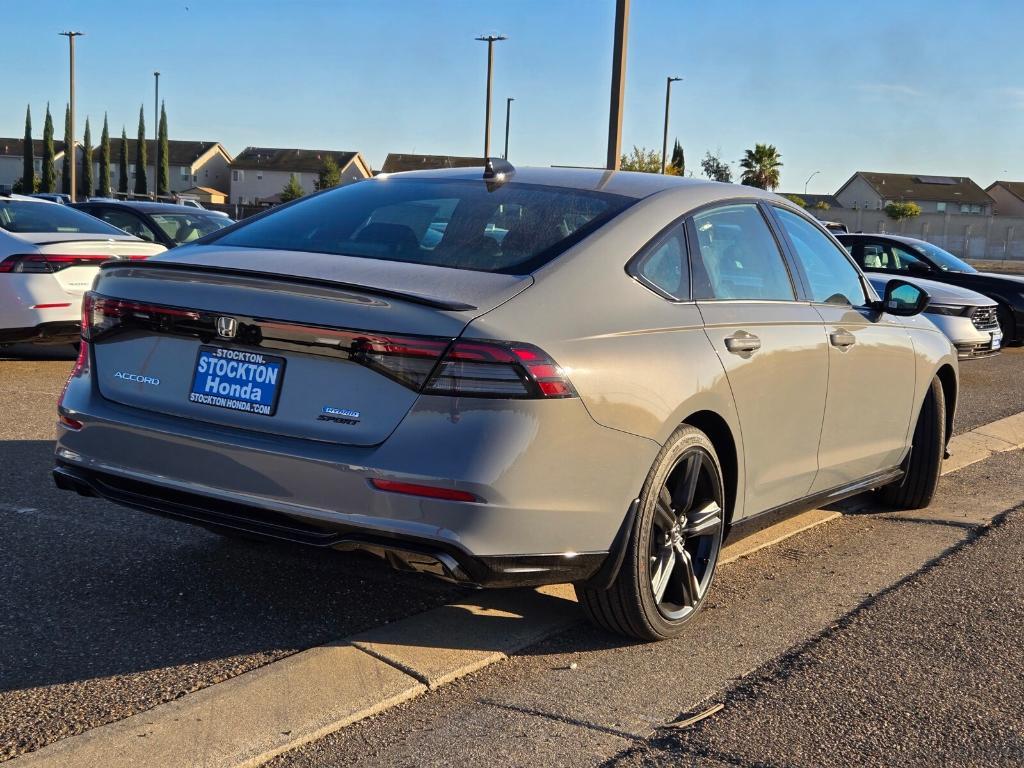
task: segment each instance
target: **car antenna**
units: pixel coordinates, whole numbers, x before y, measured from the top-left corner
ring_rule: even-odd
[[[507,160],[499,158],[486,158],[485,163],[483,178],[487,180],[491,180],[500,182],[505,180],[505,176],[512,176],[515,172],[515,168]]]

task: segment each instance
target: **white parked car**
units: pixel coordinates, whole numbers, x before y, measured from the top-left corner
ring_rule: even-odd
[[[67,206],[32,197],[16,195],[0,195],[0,345],[26,342],[49,343],[73,343],[79,340],[82,296],[90,287],[101,263],[113,259],[143,259],[164,251],[164,246],[146,242],[93,217]]]

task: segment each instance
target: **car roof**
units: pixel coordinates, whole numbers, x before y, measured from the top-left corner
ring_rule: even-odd
[[[186,213],[192,215],[203,212],[203,210],[192,206],[146,201],[100,200],[92,200],[86,202],[78,203],[74,205],[100,205],[125,208],[146,213]]]
[[[640,199],[665,190],[690,188],[706,191],[709,186],[722,187],[724,197],[726,189],[735,189],[738,185],[723,184],[707,180],[687,178],[662,174],[575,167],[516,167],[514,174],[509,178],[509,182],[578,189],[588,191],[602,192]],[[400,179],[483,180],[483,166],[476,167],[423,170],[388,174],[378,174],[373,180]],[[754,187],[743,187],[744,193],[752,196],[777,197]]]
[[[866,233],[861,232],[857,233],[841,233],[836,236],[841,240],[844,238],[875,238],[886,239],[904,243],[910,245],[914,245],[927,244],[926,241],[916,238],[900,235],[885,233]]]

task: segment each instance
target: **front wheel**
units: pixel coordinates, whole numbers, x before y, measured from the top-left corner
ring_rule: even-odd
[[[675,431],[660,453],[645,482],[622,565],[616,579],[607,590],[576,585],[577,597],[591,621],[605,629],[642,640],[660,640],[678,636],[701,607],[711,587],[722,544],[725,520],[722,472],[713,445],[704,433],[691,426],[684,426]]]
[[[945,446],[945,433],[946,425],[944,392],[939,378],[935,377],[932,381],[921,409],[915,429],[910,454],[906,460],[904,478],[881,489],[882,500],[889,506],[900,509],[922,509],[930,504],[938,483]]]

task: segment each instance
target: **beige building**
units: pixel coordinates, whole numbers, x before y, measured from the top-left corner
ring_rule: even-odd
[[[864,172],[856,172],[834,195],[843,208],[866,210],[883,210],[889,202],[913,202],[920,206],[922,213],[988,215],[992,213],[993,201],[971,178],[960,177]]]
[[[0,193],[9,193],[16,182],[20,180],[23,174],[23,147],[24,143],[22,138],[0,138]],[[42,168],[43,140],[33,140],[34,170],[37,179],[41,176]],[[63,159],[63,142],[54,140],[55,156],[55,170],[58,180],[57,190],[60,189],[61,166]]]
[[[359,152],[348,151],[246,147],[231,163],[230,203],[247,205],[280,202],[280,194],[294,174],[305,193],[314,192],[324,160],[332,156],[339,167],[342,185],[370,177],[373,172]]]
[[[226,193],[230,186],[229,164],[232,158],[219,142],[207,141],[168,140],[169,189],[173,194],[197,186],[207,187]],[[121,138],[110,138],[110,179],[113,191],[117,191],[119,181]],[[128,193],[134,192],[136,173],[135,161],[137,145],[136,139],[127,139],[128,175]],[[155,141],[146,140],[147,160],[146,176],[148,189],[152,192],[155,187]],[[94,181],[99,185],[99,148],[93,147]]]
[[[1024,217],[1024,182],[997,181],[984,190],[994,201],[996,214],[1002,216]]]

